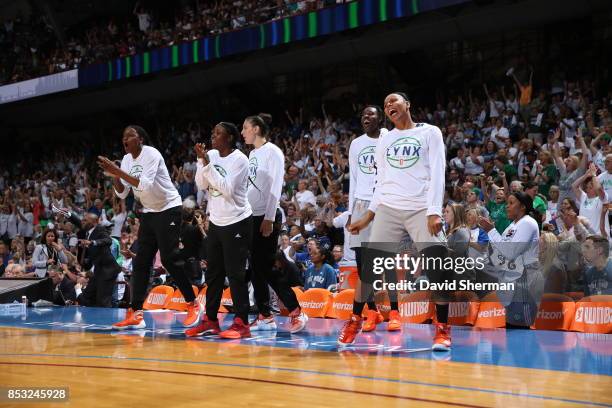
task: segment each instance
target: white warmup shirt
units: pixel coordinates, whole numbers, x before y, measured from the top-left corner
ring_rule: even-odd
[[[247,197],[249,169],[249,163],[247,157],[237,149],[225,157],[221,157],[217,149],[208,151],[210,163],[204,166],[201,159],[198,160],[195,178],[198,189],[209,189],[208,211],[210,215],[210,221],[217,226],[227,226],[243,220],[252,215],[252,210]]]
[[[376,149],[375,159],[377,167],[376,187],[369,210],[375,213],[379,203],[394,209],[413,211],[427,210],[426,215],[437,215],[442,216],[442,207],[444,195],[446,156],[444,143],[440,129],[433,125],[418,123],[415,128],[403,130],[394,129],[381,136]]]
[[[365,134],[358,137],[351,142],[349,149],[349,173],[350,177],[349,190],[349,200],[348,207],[350,216],[352,212],[355,199],[371,201],[373,196],[376,179],[376,168],[375,157],[376,147],[380,138],[387,133],[387,129],[381,129],[379,138],[372,138]]]
[[[604,227],[607,234],[603,236],[609,237],[610,227],[607,212],[603,215],[604,208],[605,203],[608,201],[608,197],[603,201],[598,194],[592,198],[588,198],[587,194],[582,191],[579,198],[579,210],[580,216],[587,218],[587,219],[597,234],[601,234],[600,221],[604,215]]]
[[[531,217],[526,215],[519,220],[511,223],[501,234],[494,228],[488,232],[489,239],[493,247],[493,252],[490,256],[491,262],[504,274],[500,277],[500,282],[511,282],[521,277],[524,271],[524,266],[533,264],[538,262],[539,248],[539,228],[537,222]]]
[[[134,191],[134,195],[141,203],[143,207],[143,212],[161,212],[174,207],[182,206],[182,200],[171,179],[164,160],[160,152],[152,146],[143,146],[142,150],[137,158],[133,158],[131,154],[126,154],[123,158],[121,164],[121,169],[129,175],[139,179],[139,183],[137,187],[133,187],[123,179],[121,181],[125,187],[123,193],[115,192],[119,198],[125,199],[129,193],[130,188]]]
[[[268,142],[260,147],[252,150],[249,155],[248,200],[252,208],[253,215],[258,216],[264,216],[264,220],[274,221],[281,196],[285,173],[284,166],[284,156],[281,150],[272,143]]]

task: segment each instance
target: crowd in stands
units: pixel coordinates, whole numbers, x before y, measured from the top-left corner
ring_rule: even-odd
[[[150,50],[263,23],[284,17],[306,12],[353,0],[278,0],[274,2],[258,0],[208,1],[195,1],[170,15],[164,11],[151,9],[138,2],[134,6],[132,15],[90,21],[64,33],[61,42],[50,21],[44,14],[32,12],[28,18],[21,17],[4,21],[0,26],[0,84],[11,83],[77,68],[81,65],[96,63],[140,53]]]
[[[583,247],[598,237],[606,243],[610,237],[609,208],[612,195],[611,92],[586,79],[571,80],[555,79],[539,87],[533,80],[533,67],[510,68],[498,87],[491,85],[440,101],[436,106],[426,107],[413,103],[412,114],[414,121],[434,124],[442,130],[447,150],[446,203],[459,203],[465,206],[471,234],[470,250],[485,254],[489,239],[478,224],[478,217],[489,217],[501,234],[508,225],[506,203],[510,192],[523,191],[532,197],[541,229],[540,264],[547,278],[545,291],[559,293],[578,291],[588,294],[612,294],[612,264],[582,257]],[[123,156],[119,131],[100,152],[90,146],[49,146],[45,161],[24,160],[1,169],[0,185],[0,277],[50,275],[56,284],[62,300],[77,301],[78,294],[92,273],[84,268],[80,258],[79,239],[73,225],[52,208],[66,208],[82,216],[86,212],[94,212],[113,238],[113,252],[124,271],[116,280],[126,281],[131,269],[131,260],[138,249],[139,204],[130,196],[124,201],[117,200],[108,181],[93,164],[95,155],[102,154],[118,160]],[[274,116],[271,140],[285,152],[286,173],[281,202],[284,218],[276,266],[299,286],[328,288],[338,283],[338,265],[355,259],[345,244],[349,183],[348,150],[351,140],[361,134],[359,115],[365,105],[376,101],[363,101],[363,105],[354,107],[354,115],[343,117],[332,116],[330,104],[322,105],[320,111],[308,116],[302,110]],[[197,190],[194,180],[196,161],[193,145],[206,140],[210,132],[194,122],[179,130],[169,123],[149,134],[156,135],[149,142],[161,151],[184,203],[185,221],[198,244],[185,257],[198,260],[193,282],[202,284],[202,271],[206,269],[206,192]],[[158,261],[152,266],[157,284],[165,280],[163,265]],[[120,283],[115,300],[118,305],[126,292]],[[607,261],[608,252],[599,254]]]

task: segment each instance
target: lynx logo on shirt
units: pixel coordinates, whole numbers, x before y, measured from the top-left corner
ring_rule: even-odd
[[[369,146],[363,149],[362,149],[357,158],[358,162],[359,168],[363,173],[368,174],[375,174],[376,167],[375,166],[375,146]]]
[[[249,178],[252,183],[256,180],[257,174],[258,165],[258,161],[256,157],[254,157],[249,160]]]
[[[215,164],[214,167],[219,173],[224,179],[227,173],[224,168],[220,166]],[[209,187],[209,191],[211,196],[213,197],[217,197],[222,195],[222,193],[215,189],[210,186]]]
[[[402,137],[391,144],[386,151],[386,158],[388,163],[393,167],[401,169],[406,169],[411,167],[418,162],[420,158],[422,146],[418,140],[412,137]]]
[[[135,178],[139,179],[142,173],[143,169],[142,165],[136,164],[134,164],[131,168],[129,172],[129,175]],[[134,187],[133,189],[136,191],[142,191]]]

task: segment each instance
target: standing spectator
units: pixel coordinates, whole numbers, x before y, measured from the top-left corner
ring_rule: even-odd
[[[587,155],[583,154],[580,160],[575,156],[570,156],[564,159],[561,156],[556,144],[561,130],[557,130],[553,139],[553,146],[556,146],[553,150],[553,157],[557,166],[560,175],[559,180],[559,187],[560,193],[559,198],[559,202],[562,202],[565,198],[569,198],[573,200],[577,198],[572,188],[573,183],[586,172]],[[586,153],[586,145],[580,133],[577,138],[582,150]]]
[[[572,185],[574,193],[579,199],[580,206],[579,207],[580,215],[586,217],[592,226],[602,236],[606,238],[610,236],[610,227],[607,215],[607,196],[596,176],[597,169],[595,165],[591,164],[587,173],[577,179]]]
[[[43,232],[41,239],[41,244],[37,245],[32,258],[35,271],[37,277],[46,277],[49,267],[54,266],[58,267],[62,264],[66,264],[68,260],[65,253],[65,248],[60,244],[58,244],[58,236],[56,230],[48,229]]]

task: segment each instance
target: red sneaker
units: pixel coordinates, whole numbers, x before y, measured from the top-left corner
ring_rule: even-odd
[[[210,320],[205,315],[200,324],[195,327],[186,330],[184,334],[188,337],[195,337],[205,335],[212,335],[221,333],[219,322]]]
[[[142,329],[147,328],[143,316],[143,310],[134,311],[133,309],[129,308],[126,313],[125,319],[123,321],[116,323],[112,325],[112,329],[116,330],[137,329]]]
[[[354,344],[357,335],[361,331],[363,318],[360,316],[353,314],[349,320],[347,321],[342,329],[338,339],[338,345],[342,347],[345,346]]]
[[[201,318],[205,311],[205,309],[201,303],[197,299],[189,304],[187,311],[187,316],[183,322],[183,326],[190,328],[196,326],[200,322]]]
[[[375,330],[377,325],[378,324],[383,322],[384,320],[383,316],[376,310],[368,310],[367,312],[366,319],[363,325],[362,331],[365,332],[370,332]]]
[[[432,346],[432,351],[450,351],[451,347],[451,325],[438,323],[436,326],[436,332],[434,338],[434,342]]]
[[[400,331],[401,329],[401,319],[398,311],[394,310],[391,310],[389,314],[389,319],[387,329],[389,331]]]
[[[225,330],[218,334],[221,338],[228,339],[238,339],[242,338],[251,337],[250,329],[248,325],[244,323],[242,319],[238,317],[235,317],[232,325],[226,330]]]

